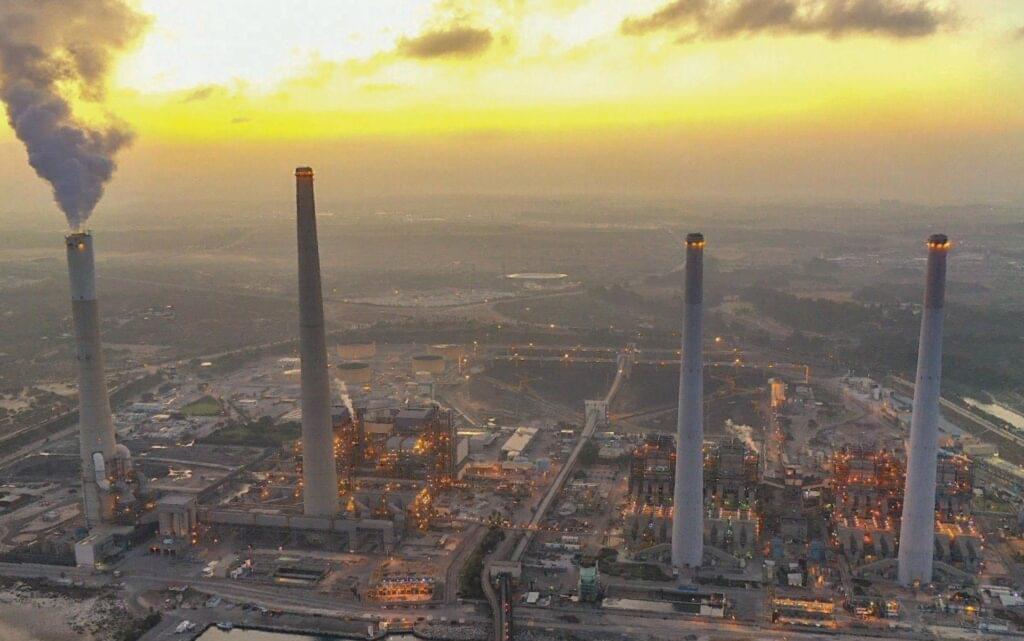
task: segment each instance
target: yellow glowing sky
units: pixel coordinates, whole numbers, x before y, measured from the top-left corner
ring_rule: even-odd
[[[401,192],[624,193],[749,198],[768,197],[955,200],[1024,199],[1024,35],[1024,3],[1019,0],[933,0],[932,6],[955,9],[956,22],[924,37],[766,33],[678,44],[671,29],[638,36],[621,33],[623,19],[658,11],[668,0],[499,0],[475,2],[415,0],[141,0],[138,7],[154,19],[142,43],[119,60],[106,106],[83,106],[86,117],[111,111],[139,133],[135,148],[123,155],[109,195],[121,206],[192,189],[200,200],[215,176],[224,197],[278,195],[249,184],[224,165],[245,166],[247,176],[267,177],[304,160],[337,167],[339,191],[367,194],[401,185]],[[488,30],[492,41],[470,55],[426,58],[402,55],[402,43],[430,31],[454,26]],[[32,175],[10,129],[0,124],[0,185],[35,204],[46,187],[26,184]]]

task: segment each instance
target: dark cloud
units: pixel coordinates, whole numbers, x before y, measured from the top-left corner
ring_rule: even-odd
[[[490,47],[494,39],[493,35],[488,29],[463,26],[452,26],[439,29],[426,31],[412,38],[403,38],[398,41],[397,51],[400,55],[411,58],[428,59],[451,57],[472,57],[483,53]]]
[[[677,38],[680,43],[703,39],[725,39],[766,33],[783,35],[804,34],[822,34],[836,38],[855,33],[871,34],[895,38],[910,38],[927,36],[955,23],[955,17],[950,10],[938,8],[929,0],[673,0],[651,15],[627,18],[621,25],[621,32],[628,35],[640,35],[663,30],[679,31]]]
[[[629,35],[640,35],[659,30],[671,28],[701,20],[708,7],[710,0],[674,0],[652,14],[645,16],[628,18],[623,21],[621,28],[622,33]]]
[[[181,97],[180,102],[185,103],[203,101],[225,92],[224,88],[218,85],[209,84],[197,87],[187,92]]]
[[[742,33],[755,33],[763,31],[784,30],[788,28],[799,28],[800,22],[797,5],[800,0],[741,0],[732,6],[730,10],[720,12],[711,26],[716,36],[726,38]]]
[[[116,167],[115,154],[131,142],[132,133],[125,125],[116,122],[104,127],[84,123],[75,118],[68,96],[69,91],[91,101],[103,100],[107,76],[115,57],[134,43],[146,28],[149,20],[122,0],[1,0],[0,5],[0,98],[6,106],[9,124],[27,149],[29,163],[38,175],[50,183],[57,203],[73,228],[78,228],[94,209]]]
[[[937,9],[929,2],[919,1],[912,2],[888,0],[846,0],[826,3],[823,9],[807,23],[812,30],[821,30],[832,36],[840,36],[850,32],[874,33],[899,38],[921,37],[933,34],[943,27],[955,24],[956,18],[949,10]]]

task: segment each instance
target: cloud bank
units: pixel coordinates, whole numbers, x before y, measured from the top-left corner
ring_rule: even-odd
[[[926,0],[673,0],[653,13],[646,15],[629,17],[620,24],[622,34],[637,36],[660,31],[677,31],[680,41],[730,39],[749,35],[770,34],[787,35],[820,34],[835,38],[859,33],[901,39],[927,36],[955,23],[956,17],[950,10],[938,8]]]
[[[493,44],[494,36],[489,29],[464,26],[452,26],[425,31],[414,37],[400,39],[397,46],[397,53],[404,57],[420,59],[431,59],[451,57],[473,57],[483,53]]]

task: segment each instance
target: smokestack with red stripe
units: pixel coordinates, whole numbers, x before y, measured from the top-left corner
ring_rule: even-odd
[[[702,330],[703,295],[703,255],[705,240],[701,233],[690,233],[686,239],[684,318],[682,332],[682,349],[678,409],[671,560],[673,567],[678,569],[700,567],[703,557],[703,409],[702,405],[703,387]]]
[[[325,331],[312,169],[308,167],[296,168],[298,272],[300,332],[302,433],[303,457],[303,489],[304,511],[307,516],[333,516],[338,510],[338,483],[335,465]]]

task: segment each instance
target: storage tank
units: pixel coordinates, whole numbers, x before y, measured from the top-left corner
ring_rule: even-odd
[[[444,372],[445,368],[445,359],[441,356],[434,354],[422,354],[411,357],[412,373],[421,372],[429,372],[433,374],[440,374]]]
[[[370,383],[372,380],[373,370],[369,364],[361,361],[347,361],[337,365],[336,370],[338,378],[346,383],[360,385]]]
[[[341,344],[337,345],[336,350],[339,358],[345,361],[356,361],[370,359],[376,356],[376,347],[375,343],[353,343],[351,344]]]
[[[465,349],[463,345],[457,344],[437,344],[431,346],[429,350],[430,354],[443,357],[447,362],[454,363],[460,362],[465,356]]]

